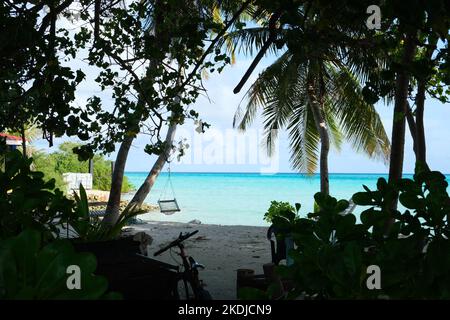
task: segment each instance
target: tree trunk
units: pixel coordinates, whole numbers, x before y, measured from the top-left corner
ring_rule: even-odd
[[[115,163],[114,171],[112,175],[112,181],[108,203],[106,210],[106,214],[103,221],[106,224],[112,225],[116,223],[120,214],[120,203],[124,172],[129,150],[134,139],[133,137],[127,137],[121,144]],[[161,6],[161,1],[156,1],[155,6],[155,17],[154,27],[155,37],[155,42],[160,44],[162,48],[168,39],[169,39],[168,34],[161,32],[159,26],[163,23],[164,15],[163,17],[164,10]],[[149,63],[149,69],[161,62],[160,59],[151,59]],[[138,104],[143,102],[145,105],[148,101],[144,102],[141,98],[144,94],[144,92],[139,92]],[[139,119],[141,119],[141,115],[137,115]]]
[[[176,131],[177,124],[174,123],[169,126],[166,136],[165,141],[166,148],[165,152],[161,153],[158,157],[151,170],[142,184],[128,205],[128,209],[134,206],[139,207],[141,206],[150,192],[156,180],[163,168],[166,162],[169,157]]]
[[[316,126],[319,133],[321,146],[320,157],[320,192],[329,195],[329,180],[328,157],[330,147],[330,143],[328,129],[324,118],[322,100],[317,98],[316,90],[316,86],[314,85],[314,81],[309,81],[308,86],[308,92],[309,98],[311,102],[312,110],[313,115]]]
[[[424,117],[424,112],[425,94],[426,86],[424,81],[419,81],[418,87],[418,91],[416,97],[416,135],[417,145],[416,166],[419,166],[419,169],[429,170],[426,158],[426,142],[425,138]]]
[[[396,81],[395,100],[393,123],[391,146],[391,152],[389,172],[389,181],[396,182],[401,179],[403,166],[405,134],[405,118],[407,110],[408,87],[410,76],[403,67],[398,73]],[[402,61],[402,65],[408,65],[412,60],[415,49],[415,45],[412,37],[407,37]]]
[[[114,225],[117,221],[119,217],[120,211],[121,192],[125,167],[129,151],[134,137],[126,137],[121,144],[116,158],[114,170],[112,175],[112,179],[110,193],[106,210],[106,214],[102,222],[109,225]]]
[[[417,131],[416,122],[410,106],[408,102],[407,107],[406,118],[411,136],[413,141],[413,150],[417,159],[418,158],[417,141]]]
[[[395,94],[395,100],[391,144],[391,153],[389,171],[389,183],[397,183],[402,177],[404,154],[404,150],[407,106],[408,102],[408,89],[410,78],[410,74],[407,72],[405,67],[403,67],[397,74]],[[415,37],[408,35],[406,38],[402,61],[402,66],[405,66],[410,64],[413,58],[416,46],[414,42]],[[388,204],[388,211],[392,213],[397,208],[398,198],[398,193],[394,195],[392,202]],[[394,222],[390,217],[387,222],[387,229]]]
[[[26,158],[27,156],[27,152],[26,137],[26,133],[25,126],[22,126],[21,129],[22,146],[23,157]]]

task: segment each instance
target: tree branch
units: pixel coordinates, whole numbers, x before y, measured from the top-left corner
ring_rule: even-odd
[[[179,86],[179,92],[182,91],[185,86],[191,81],[193,77],[197,72],[200,67],[203,63],[206,58],[210,53],[217,43],[223,36],[226,32],[239,17],[243,12],[250,4],[254,0],[247,0],[228,22],[222,30],[217,35],[203,54],[196,64],[194,68],[190,73],[183,83]]]
[[[250,76],[271,45],[276,39],[277,35],[275,26],[276,22],[280,17],[282,13],[280,10],[279,12],[275,13],[270,17],[269,24],[269,30],[270,34],[268,38],[253,61],[240,81],[233,91],[235,94],[239,93],[242,88],[248,80]]]

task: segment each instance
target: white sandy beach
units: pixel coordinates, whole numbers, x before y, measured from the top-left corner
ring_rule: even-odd
[[[191,232],[195,230],[200,230],[197,234],[184,242],[187,253],[194,257],[196,261],[205,265],[206,269],[200,272],[200,277],[206,284],[206,288],[211,294],[214,299],[236,299],[236,270],[243,268],[253,269],[258,275],[263,273],[262,265],[271,261],[270,250],[270,244],[266,237],[267,227],[241,226],[230,226],[195,224],[171,222],[155,222],[151,221],[146,224],[132,225],[133,232],[144,231],[153,237],[153,242],[148,248],[151,255],[166,244],[178,237],[180,232]],[[175,264],[174,258],[180,261],[178,255],[172,255],[167,251],[157,258],[162,261]]]

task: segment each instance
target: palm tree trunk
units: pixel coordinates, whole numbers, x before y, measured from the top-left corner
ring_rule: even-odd
[[[317,98],[314,81],[309,81],[308,86],[308,93],[311,103],[313,116],[320,138],[321,147],[320,154],[320,189],[323,194],[329,195],[329,178],[328,157],[330,146],[330,142],[328,130],[324,117],[323,113],[323,109],[322,100]]]
[[[158,157],[151,170],[142,184],[128,205],[128,209],[134,206],[139,207],[141,206],[150,192],[156,180],[163,168],[166,162],[170,155],[170,151],[172,147],[176,131],[177,124],[173,122],[169,127],[166,135],[165,142],[166,147],[165,152],[161,153]]]
[[[425,92],[426,89],[424,81],[419,81],[417,94],[416,99],[416,132],[417,148],[416,165],[420,167],[421,169],[425,170],[429,170],[426,158],[426,144],[424,124],[424,114]]]
[[[391,143],[391,153],[389,171],[389,182],[395,183],[401,179],[403,167],[406,121],[408,90],[410,76],[403,67],[397,74],[395,96],[395,101],[393,123]],[[414,38],[411,36],[407,36],[405,43],[405,47],[402,62],[403,65],[408,65],[413,59],[415,48]],[[391,205],[391,209],[395,209],[397,206],[397,198],[396,196]]]
[[[125,168],[126,163],[129,151],[134,137],[126,137],[121,144],[116,158],[112,179],[110,192],[107,206],[106,210],[106,214],[102,222],[107,225],[114,225],[117,221],[119,217],[120,211],[121,192]]]
[[[389,171],[389,184],[395,184],[402,178],[404,155],[404,150],[406,126],[406,121],[408,102],[408,90],[410,79],[410,75],[404,67],[397,73],[395,96],[395,100],[391,144],[391,153]],[[405,66],[410,64],[414,56],[416,45],[414,41],[415,37],[407,35],[405,42],[405,46],[402,61],[402,65]],[[398,192],[394,190],[394,194],[392,196],[392,201],[386,204],[386,209],[389,214],[385,224],[385,232],[388,233],[394,222],[394,218],[392,216],[398,205]]]

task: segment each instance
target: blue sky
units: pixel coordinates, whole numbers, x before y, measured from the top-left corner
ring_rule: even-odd
[[[192,108],[199,112],[201,118],[212,126],[201,138],[205,140],[201,145],[203,149],[199,151],[196,144],[189,140],[191,147],[187,150],[193,154],[197,152],[207,152],[207,148],[214,149],[215,143],[214,134],[225,136],[226,132],[235,132],[237,140],[244,139],[244,135],[237,133],[232,127],[233,116],[249,85],[256,78],[257,74],[274,60],[273,56],[264,58],[240,94],[235,95],[232,91],[251,62],[250,58],[238,56],[236,64],[228,67],[220,74],[212,74],[204,83],[208,93],[208,98],[201,96]],[[427,99],[426,104],[425,122],[426,128],[427,152],[430,168],[450,174],[450,150],[448,142],[450,135],[450,105]],[[344,144],[340,152],[332,148],[329,158],[330,172],[339,173],[386,173],[388,169],[387,165],[382,162],[369,159],[365,156],[354,152],[348,144]],[[201,161],[197,163],[179,163],[173,161],[172,170],[186,172],[260,172],[264,164],[247,161],[241,163],[222,161]],[[143,151],[148,139],[146,135],[140,135],[134,142],[129,154],[126,171],[149,171],[155,158],[148,155]],[[277,164],[277,172],[294,172],[291,168],[289,162],[289,150],[286,135],[281,132],[279,142],[279,153],[276,160]],[[390,138],[391,133],[393,106],[380,103],[376,106]],[[88,75],[88,81],[80,87],[77,97],[77,103],[83,104],[86,98],[94,93],[98,95],[99,91],[92,90],[95,86],[92,81],[93,77]],[[405,152],[404,173],[411,173],[414,169],[414,154],[412,150],[412,142],[408,131]],[[189,137],[195,140],[194,123],[188,122],[179,130],[176,140]],[[44,141],[37,141],[35,146],[51,151],[55,150],[60,142],[69,140],[61,137],[53,148],[49,148]],[[252,128],[256,132],[262,128],[262,117],[257,117]],[[246,156],[255,151],[256,146],[249,146],[246,150]],[[76,61],[73,67],[85,68],[85,64]],[[107,94],[102,94],[106,104],[112,103]],[[114,160],[114,153],[107,157]]]

